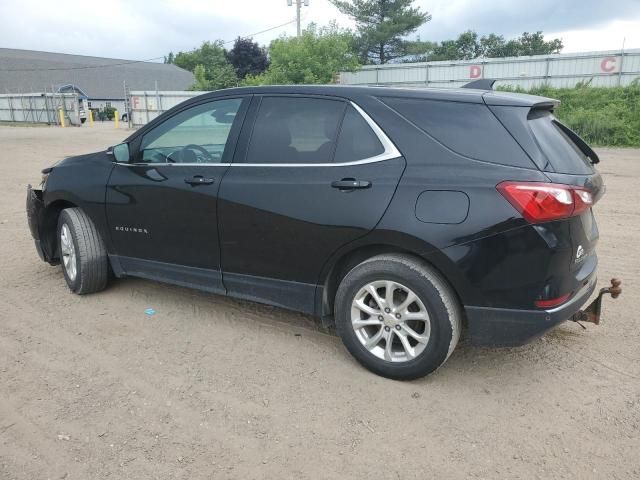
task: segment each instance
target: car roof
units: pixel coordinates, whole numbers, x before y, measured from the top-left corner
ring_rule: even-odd
[[[187,108],[194,104],[213,99],[239,95],[282,94],[331,96],[349,99],[357,103],[357,99],[367,96],[382,98],[386,97],[405,98],[483,104],[494,106],[538,107],[551,108],[559,104],[559,101],[545,97],[509,92],[483,90],[467,88],[402,88],[383,86],[312,85],[271,85],[267,86],[239,87],[212,91],[189,99],[170,110]],[[163,120],[165,115],[161,115],[135,132],[124,141],[128,142],[140,136]]]
[[[539,96],[518,93],[460,88],[430,88],[426,87],[406,88],[383,86],[314,85],[272,85],[270,86],[241,87],[215,91],[196,98],[213,97],[241,94],[285,94],[322,95],[352,98],[360,96],[393,97],[410,98],[471,103],[485,103],[489,105],[520,106],[530,107],[539,106],[553,106],[560,103],[556,100]]]

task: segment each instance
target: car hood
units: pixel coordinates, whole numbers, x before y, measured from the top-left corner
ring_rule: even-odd
[[[105,151],[99,151],[101,152],[96,152],[67,157],[55,163],[48,168],[43,170],[44,173],[47,173],[44,170],[47,170],[51,171],[55,168],[63,167],[71,167],[78,164],[85,164],[95,162],[109,162],[111,158]]]

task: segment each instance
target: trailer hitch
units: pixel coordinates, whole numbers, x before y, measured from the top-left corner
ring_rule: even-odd
[[[622,293],[621,280],[614,278],[611,281],[611,286],[606,288],[601,288],[597,297],[586,309],[580,310],[571,317],[570,320],[578,323],[581,322],[587,322],[598,325],[600,322],[602,298],[604,294],[610,294],[613,299],[615,299]]]

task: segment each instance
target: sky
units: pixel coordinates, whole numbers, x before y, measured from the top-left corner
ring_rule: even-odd
[[[229,48],[237,36],[246,36],[292,21],[295,17],[295,8],[287,6],[286,0],[0,0],[0,47],[38,50],[138,60],[159,58],[171,51],[175,52],[193,49],[206,40],[220,39],[229,42]],[[613,49],[628,48],[640,48],[640,0],[416,0],[415,5],[432,14],[432,19],[415,32],[423,40],[439,41],[454,38],[463,31],[471,29],[481,34],[496,33],[512,39],[524,31],[543,31],[546,37],[563,39],[565,53]],[[342,27],[353,27],[353,23],[339,12],[328,0],[310,0],[310,6],[302,8],[302,25],[315,22],[321,25],[334,20]],[[295,21],[252,37],[263,45],[282,34],[295,35]]]

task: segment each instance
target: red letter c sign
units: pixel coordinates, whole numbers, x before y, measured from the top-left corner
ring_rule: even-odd
[[[616,67],[615,62],[616,64],[616,58],[614,57],[605,57],[601,62],[600,66],[602,71],[606,73],[610,73],[614,71],[615,71]]]

